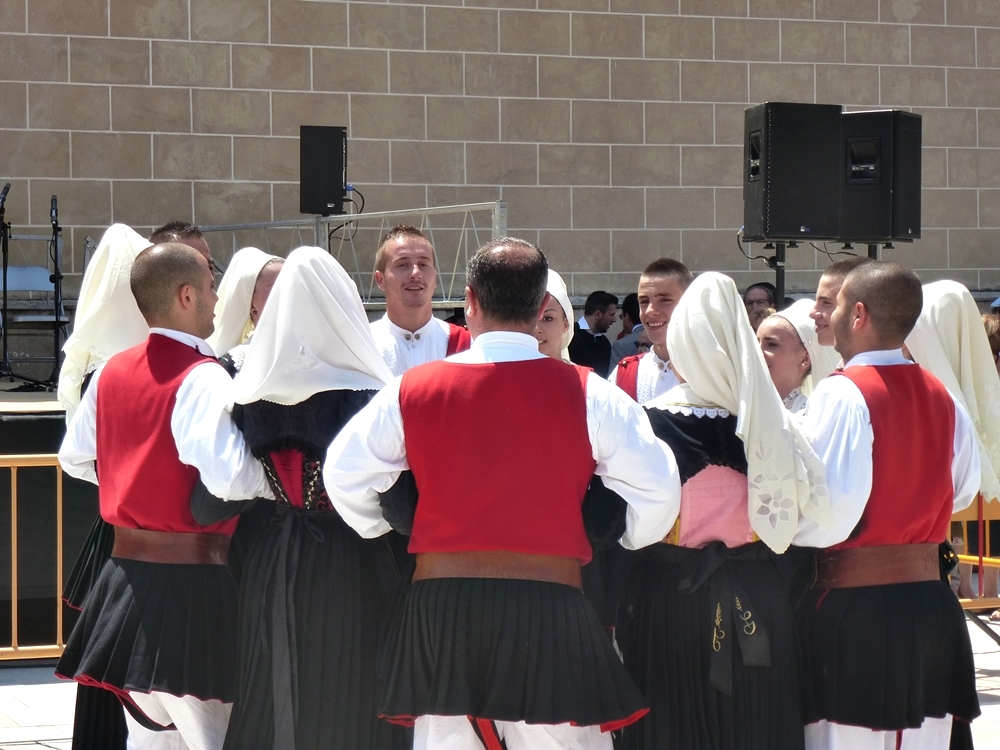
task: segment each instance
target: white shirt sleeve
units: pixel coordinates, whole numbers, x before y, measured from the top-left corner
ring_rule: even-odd
[[[954,492],[954,512],[964,510],[973,502],[981,486],[981,459],[975,427],[964,407],[955,401],[956,414],[952,469]]]
[[[251,453],[241,433],[232,419],[230,395],[232,391],[232,380],[225,370],[213,362],[206,362],[193,368],[179,386],[171,419],[171,429],[181,462],[198,469],[202,482],[212,494],[224,500],[240,500],[262,497],[273,499],[262,465]]]
[[[872,488],[872,445],[874,440],[868,408],[858,387],[847,376],[823,379],[809,398],[802,423],[804,431],[825,467],[831,508],[836,524],[830,529],[803,517],[793,541],[794,545],[824,548],[844,541],[856,526],[865,509]]]
[[[323,470],[324,482],[332,503],[345,522],[364,538],[374,538],[387,533],[391,527],[382,515],[378,494],[387,490],[395,483],[401,472],[409,468],[406,458],[401,411],[399,403],[400,378],[396,378],[381,391],[342,428],[328,449]]]
[[[78,408],[67,427],[67,431],[58,454],[58,460],[65,473],[75,478],[98,484],[96,469],[96,402],[97,384],[104,365],[102,364],[95,371]]]
[[[671,529],[679,513],[681,492],[680,477],[675,458],[669,447],[655,436],[645,411],[620,389],[591,372],[587,382],[587,423],[596,466],[595,473],[601,476],[606,487],[620,495],[627,502],[626,530],[620,542],[627,549],[638,549],[662,540]]]

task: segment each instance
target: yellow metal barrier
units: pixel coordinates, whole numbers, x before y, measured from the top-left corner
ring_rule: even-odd
[[[968,508],[953,515],[951,521],[956,522],[961,522],[961,537],[964,549],[968,550],[967,522],[978,522],[981,516],[984,525],[983,534],[983,551],[991,551],[993,547],[989,532],[989,521],[1000,520],[1000,502],[983,502],[980,495]],[[1000,596],[989,596],[981,598],[960,598],[959,602],[964,609],[978,610],[983,609],[1000,609]],[[960,564],[970,564],[977,567],[980,563],[980,558],[974,555],[958,554]],[[1000,568],[1000,558],[987,557],[983,556],[982,562],[983,568]]]
[[[11,646],[0,648],[0,660],[54,658],[61,655],[64,647],[62,594],[63,588],[63,473],[55,454],[35,454],[31,455],[0,455],[0,468],[10,468],[11,534]],[[56,596],[55,600],[56,614],[56,643],[49,645],[29,646],[21,647],[18,643],[18,468],[51,467],[56,468]]]

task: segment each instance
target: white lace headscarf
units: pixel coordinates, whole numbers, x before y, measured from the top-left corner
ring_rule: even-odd
[[[711,271],[697,276],[677,304],[668,327],[667,344],[673,367],[699,397],[737,415],[736,434],[743,440],[748,466],[749,522],[760,539],[775,552],[783,552],[793,540],[801,515],[826,527],[833,524],[823,464],[782,403],[772,383],[758,342],[750,325],[741,296],[732,278]]]
[[[366,314],[355,283],[337,261],[319,247],[303,247],[291,252],[279,276],[259,320],[242,368],[234,380],[234,402],[246,404],[263,400],[285,405],[297,404],[322,391],[335,390],[379,390],[394,378],[375,345]]]
[[[560,274],[549,268],[547,290],[560,306],[566,318],[569,327],[563,332],[561,340],[561,357],[563,361],[570,362],[569,352],[568,348],[574,335],[574,324],[575,320],[572,305],[569,298],[566,285]]]
[[[250,313],[251,303],[257,279],[264,266],[269,262],[279,258],[252,247],[245,247],[235,253],[219,285],[218,298],[215,308],[215,331],[206,341],[218,356],[224,355],[238,345],[245,343],[253,329]]]
[[[65,407],[67,422],[71,419],[80,402],[80,390],[86,375],[117,354],[141,343],[148,337],[148,326],[139,309],[130,288],[130,273],[136,256],[150,245],[149,241],[124,224],[115,224],[107,229],[85,271],[82,281],[73,329],[63,348],[65,355],[60,372],[57,393],[60,403]]]
[[[834,348],[821,345],[818,340],[814,322],[809,316],[814,306],[813,300],[798,300],[786,309],[776,312],[775,315],[783,318],[792,324],[809,355],[811,364],[810,372],[803,381],[800,391],[807,396],[812,392],[816,384],[837,369],[841,358]]]
[[[922,311],[913,330],[904,342],[915,362],[936,376],[967,411],[976,428],[982,464],[981,492],[987,501],[1000,496],[1000,380],[978,308],[968,289],[958,282],[945,280],[924,285]]]

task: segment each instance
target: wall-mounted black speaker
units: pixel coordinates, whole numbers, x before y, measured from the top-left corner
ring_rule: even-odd
[[[841,225],[840,239],[846,242],[873,243],[919,239],[921,235],[921,167],[922,119],[920,115],[897,110],[843,113],[843,143]]]
[[[744,238],[748,241],[784,240],[835,240],[840,234],[841,140],[841,106],[833,105],[769,102],[745,109],[744,208]]]
[[[346,127],[328,126],[300,126],[300,213],[325,215],[344,214],[343,203],[346,198],[347,132]]]

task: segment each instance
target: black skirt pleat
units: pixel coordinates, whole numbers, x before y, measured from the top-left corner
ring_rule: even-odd
[[[101,685],[117,691],[159,692],[232,702],[236,692],[236,592],[230,572],[225,566],[156,564],[111,557],[105,564],[56,668],[56,674],[88,684]]]
[[[450,578],[418,581],[407,587],[397,602],[378,663],[384,686],[379,713],[395,721],[407,721],[421,715],[473,716],[486,719],[544,724],[604,725],[614,729],[644,714],[647,705],[627,675],[595,611],[580,590],[559,584],[505,579]]]
[[[84,543],[64,586],[63,599],[70,606],[78,610],[82,609],[84,602],[98,579],[105,564],[110,557],[114,542],[114,527],[98,515]]]
[[[806,722],[824,720],[888,731],[919,727],[925,717],[943,717],[946,713],[969,722],[980,714],[975,685],[975,670],[970,639],[962,610],[949,586],[941,581],[925,582],[808,592],[796,612],[803,658],[803,703]]]
[[[386,539],[363,540],[332,511],[301,511],[278,505],[277,515],[259,534],[243,565],[239,611],[240,685],[224,747],[234,750],[288,748],[297,750],[342,749],[358,750],[412,746],[412,733],[377,719],[376,703],[378,688],[375,667],[379,636],[397,576],[392,550]],[[279,698],[278,725],[291,725],[280,730],[275,742],[276,694]],[[291,708],[282,720],[281,705]]]
[[[798,664],[793,616],[785,585],[771,554],[761,543],[740,548],[712,576],[728,575],[751,598],[757,621],[765,626],[770,646],[771,666],[744,666],[738,643],[731,643],[732,693],[727,695],[711,684],[710,674],[715,606],[709,581],[688,594],[679,592],[679,581],[690,574],[690,562],[700,551],[659,544],[637,552],[622,599],[617,635],[627,669],[651,706],[648,716],[623,731],[618,747],[640,750],[797,750],[804,746],[798,683]],[[722,624],[732,642],[734,635],[731,622]]]
[[[72,742],[72,750],[126,750],[127,728],[123,707],[117,695],[103,688],[77,684]]]

